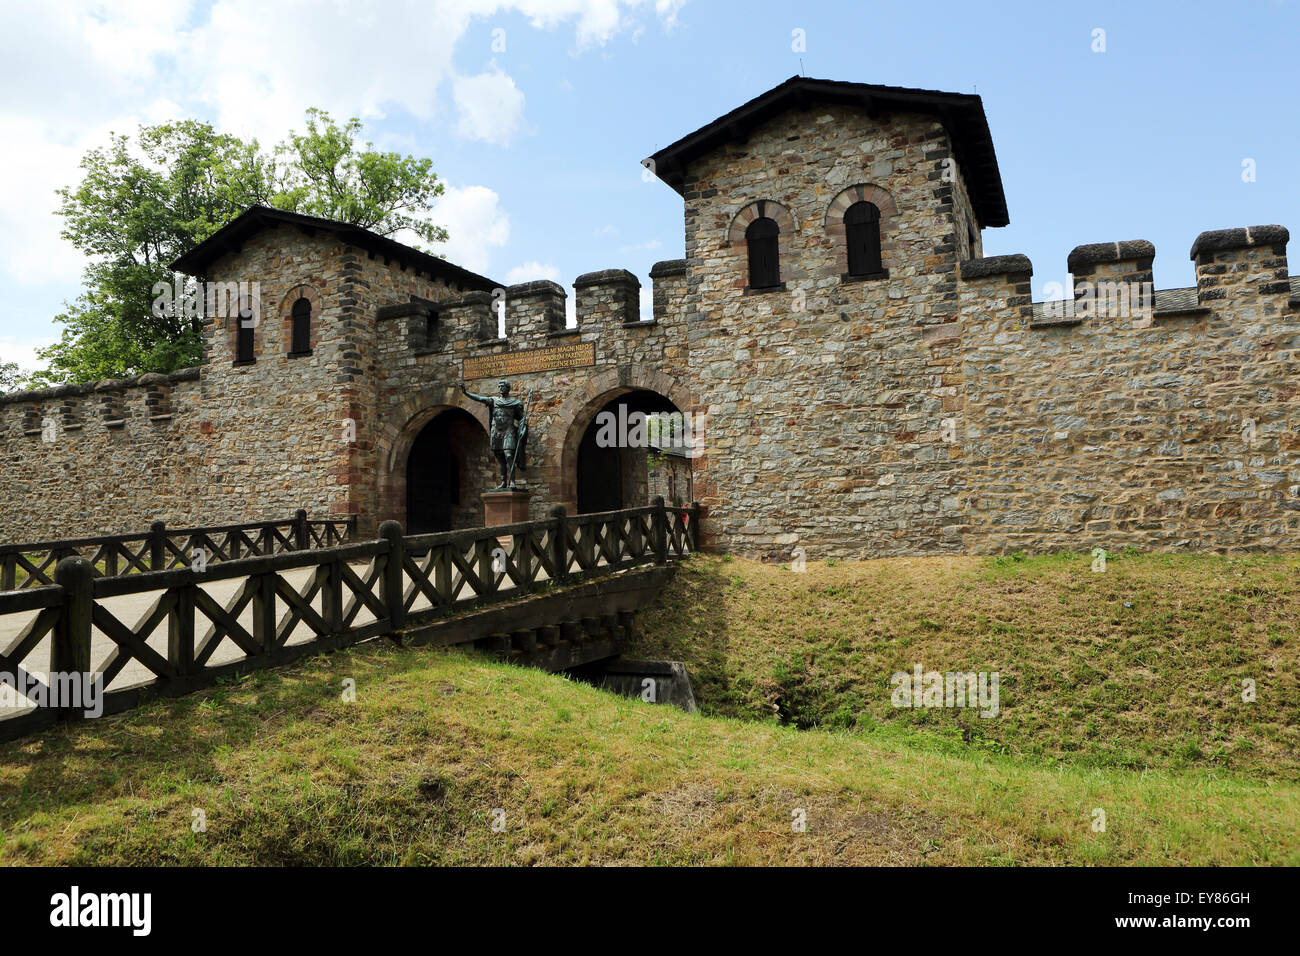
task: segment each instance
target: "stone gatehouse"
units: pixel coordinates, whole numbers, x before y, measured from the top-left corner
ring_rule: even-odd
[[[359,227],[253,207],[175,264],[203,283],[246,283],[256,300],[205,318],[201,369],[0,397],[0,538],[10,541],[140,529],[155,519],[190,525],[283,516],[302,506],[315,515],[358,515],[363,531],[394,517],[414,532],[482,523],[481,493],[495,484],[483,409],[457,388],[491,394],[502,377],[530,404],[530,463],[524,477],[536,518],[557,502],[582,512],[645,503],[651,495],[704,505],[706,542],[743,553],[783,556],[802,546],[810,557],[1061,548],[1292,548],[1300,527],[1300,281],[1287,273],[1286,228],[1261,226],[1202,233],[1191,246],[1196,288],[1153,290],[1153,245],[1135,239],[1078,246],[1068,257],[1074,297],[1060,304],[1033,302],[1030,263],[1024,256],[983,257],[982,230],[1009,224],[997,160],[979,96],[794,78],[662,149],[646,165],[684,201],[685,256],[653,267],[653,316],[640,316],[640,279],[617,267],[575,279],[576,326],[566,324],[566,291],[549,280],[506,286]],[[597,442],[598,415],[618,411],[684,412],[704,427],[692,457]]]

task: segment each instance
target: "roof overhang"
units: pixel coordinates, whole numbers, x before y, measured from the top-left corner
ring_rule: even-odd
[[[806,78],[796,76],[664,148],[652,155],[654,173],[681,194],[687,169],[694,160],[733,140],[743,141],[755,127],[787,111],[826,104],[834,104],[858,108],[869,116],[894,112],[909,112],[933,115],[941,121],[949,134],[956,160],[965,179],[979,224],[984,227],[1007,226],[1009,219],[999,169],[981,98],[975,95]]]
[[[443,280],[458,291],[489,291],[501,287],[499,283],[453,264],[442,258],[406,245],[358,226],[329,219],[285,211],[263,206],[252,206],[171,264],[173,270],[201,277],[213,262],[225,254],[236,251],[250,238],[268,228],[285,225],[299,229],[308,234],[319,232],[326,233],[349,245],[357,247],[376,257],[382,256],[386,261],[395,261]]]

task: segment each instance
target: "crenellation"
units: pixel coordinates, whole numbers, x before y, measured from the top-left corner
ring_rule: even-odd
[[[1008,223],[1004,197],[978,97],[870,87],[873,110],[863,111],[860,85],[793,78],[718,127],[712,124],[657,153],[654,169],[683,199],[684,256],[651,267],[652,319],[641,320],[641,279],[622,268],[583,273],[573,281],[577,325],[565,326],[565,288],[547,279],[507,287],[363,229],[253,208],[177,263],[216,282],[248,284],[257,321],[205,311],[202,369],[0,397],[0,451],[5,459],[6,535],[25,539],[138,526],[147,517],[203,523],[255,520],[300,508],[336,517],[358,515],[361,534],[392,518],[417,531],[481,524],[482,494],[496,482],[484,407],[460,391],[491,395],[503,378],[527,408],[529,462],[517,473],[535,519],[561,504],[574,513],[642,503],[652,494],[703,505],[705,539],[718,547],[773,559],[1058,549],[1249,549],[1294,547],[1300,533],[1300,281],[1288,274],[1286,229],[1266,225],[1204,233],[1192,245],[1196,288],[1155,290],[1153,244],[1133,239],[1076,246],[1067,258],[1071,287],[1060,301],[1034,302],[1034,266],[1025,255],[983,257],[982,230]],[[700,429],[689,452],[629,442],[611,448],[597,440],[598,418],[615,413],[692,415]]]
[[[547,336],[551,333],[564,331],[566,327],[566,308],[567,294],[562,286],[550,280],[537,280],[508,286],[505,290],[505,336],[517,347],[543,346]]]
[[[577,324],[579,328],[590,326],[616,326],[640,322],[640,282],[634,274],[624,269],[608,269],[582,275],[574,280]]]

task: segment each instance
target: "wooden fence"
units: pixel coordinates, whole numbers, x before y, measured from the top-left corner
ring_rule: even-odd
[[[306,511],[300,509],[291,519],[199,528],[170,529],[161,521],[154,522],[147,533],[102,536],[22,544],[0,545],[0,591],[52,585],[55,565],[65,557],[79,556],[87,559],[95,576],[114,577],[192,566],[200,551],[204,565],[246,557],[337,546],[355,538],[356,518],[309,520]]]
[[[201,571],[186,565],[116,576],[96,575],[89,557],[75,555],[59,559],[51,584],[0,594],[0,673],[46,696],[47,706],[0,707],[0,739],[13,739],[59,720],[79,717],[82,705],[51,706],[50,685],[62,675],[103,675],[103,713],[119,712],[149,697],[180,695],[227,677],[400,631],[491,602],[518,599],[543,588],[585,580],[640,565],[662,564],[698,549],[700,508],[667,508],[660,497],[652,506],[571,517],[558,506],[545,521],[406,537],[397,522],[384,522],[378,540],[302,550],[280,547],[260,556],[229,556]],[[25,669],[30,661],[48,660],[48,676]],[[134,609],[135,624],[122,619]]]

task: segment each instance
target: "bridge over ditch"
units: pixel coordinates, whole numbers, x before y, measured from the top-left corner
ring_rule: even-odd
[[[354,523],[308,521],[302,511],[291,521],[169,531],[156,525],[149,534],[0,547],[0,670],[12,687],[21,682],[25,695],[10,689],[0,707],[0,739],[15,739],[59,720],[78,719],[83,707],[52,699],[58,675],[102,675],[104,713],[119,712],[153,697],[181,695],[230,677],[381,637],[408,645],[472,645],[532,666],[561,671],[616,657],[626,642],[636,611],[654,601],[679,560],[697,550],[700,509],[668,508],[660,497],[650,506],[571,516],[558,505],[546,519],[505,526],[408,536],[396,522],[385,522],[376,541],[354,541]]]

